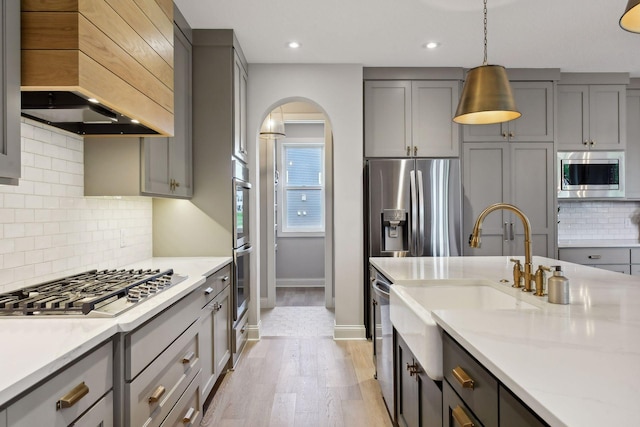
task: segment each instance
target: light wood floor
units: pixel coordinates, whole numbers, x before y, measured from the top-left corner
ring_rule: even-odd
[[[331,338],[303,337],[269,337],[247,344],[235,370],[225,376],[205,415],[201,425],[209,427],[280,427],[299,426],[304,427],[327,426],[362,427],[387,427],[391,425],[377,381],[373,378],[374,372],[371,343],[367,341],[335,341]]]
[[[324,287],[280,287],[276,289],[276,306],[324,306],[325,302]]]

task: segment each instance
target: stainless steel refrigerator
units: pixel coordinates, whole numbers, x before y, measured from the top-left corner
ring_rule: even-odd
[[[459,159],[423,159],[368,159],[365,165],[365,198],[366,202],[365,225],[367,229],[365,236],[366,267],[370,257],[457,256],[462,254],[461,224],[462,220],[460,164]],[[394,386],[393,365],[393,337],[389,311],[389,283],[384,277],[366,268],[365,273],[365,323],[368,337],[372,338],[376,376],[381,386],[383,397],[392,418],[396,419],[396,406],[393,391]]]

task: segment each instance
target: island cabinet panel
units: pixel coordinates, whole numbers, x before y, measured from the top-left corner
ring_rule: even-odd
[[[521,117],[515,120],[498,124],[484,125],[463,125],[463,142],[496,142],[500,141],[521,142],[552,142],[554,138],[553,113],[553,83],[544,81],[512,81],[511,85],[517,109],[522,113]]]
[[[472,411],[468,408],[460,397],[455,393],[450,385],[445,381],[443,381],[443,427],[457,427],[464,426],[483,427],[483,425],[474,415]]]
[[[634,264],[640,264],[640,248],[632,248],[631,251],[631,263]]]
[[[25,90],[71,90],[99,100],[103,104],[139,121],[163,135],[171,136],[174,132],[173,15],[168,16],[155,0],[78,0],[74,2],[40,1],[26,0],[21,2],[22,50],[21,86]]]
[[[0,410],[0,427],[7,427],[7,422],[6,411],[2,410],[1,412]]]
[[[529,427],[543,427],[548,425],[538,417],[512,393],[505,387],[501,385],[499,389],[499,424],[501,427],[506,426]]]
[[[364,84],[365,157],[459,157],[459,125],[452,121],[459,96],[459,81],[401,80],[368,80]]]
[[[12,404],[7,409],[7,426],[14,427],[27,427],[40,426],[65,427],[71,424],[90,408],[94,408],[92,419],[98,419],[106,426],[113,425],[113,406],[109,398],[101,400],[113,388],[113,348],[111,340],[78,360]]]
[[[627,145],[625,154],[626,160],[626,179],[625,183],[626,187],[625,194],[627,199],[640,200],[640,167],[636,167],[640,164],[640,89],[627,90]]]
[[[464,188],[463,223],[464,235],[468,236],[471,232],[478,216],[489,205],[501,202],[514,204],[526,214],[532,226],[532,249],[534,255],[547,257],[554,253],[555,229],[553,210],[554,198],[553,143],[463,143],[463,182]],[[465,246],[463,255],[483,256],[524,255],[524,230],[521,221],[509,211],[498,211],[487,216],[482,226],[481,247],[476,249]]]
[[[20,24],[19,17],[20,11],[18,2],[14,0],[1,0],[0,5],[0,58],[2,65],[0,69],[0,92],[2,96],[0,110],[0,184],[6,184],[17,185],[21,173],[20,94]]]
[[[626,142],[626,85],[574,85],[558,84],[558,98],[557,102],[558,114],[558,125],[557,146],[558,150],[625,150]]]
[[[395,361],[397,382],[396,386],[397,416],[398,425],[402,427],[437,427],[442,426],[442,382],[437,382],[428,377],[401,336],[395,331],[396,340]]]

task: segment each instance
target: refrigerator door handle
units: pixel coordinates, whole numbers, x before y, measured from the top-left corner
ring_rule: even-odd
[[[411,169],[410,174],[410,196],[411,218],[411,226],[410,247],[410,251],[412,256],[416,256],[417,247],[418,227],[418,201],[416,183],[416,171]]]
[[[418,228],[419,226],[417,241],[416,256],[421,256],[424,254],[425,224],[425,209],[424,192],[424,188],[421,170],[417,170],[417,174],[416,178],[418,190],[418,209],[419,217],[417,220]]]

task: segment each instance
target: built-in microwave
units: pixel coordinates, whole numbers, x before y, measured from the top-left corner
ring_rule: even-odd
[[[581,151],[579,152],[558,152],[558,183],[557,194],[558,198],[623,198],[625,194],[625,157],[623,151]]]

